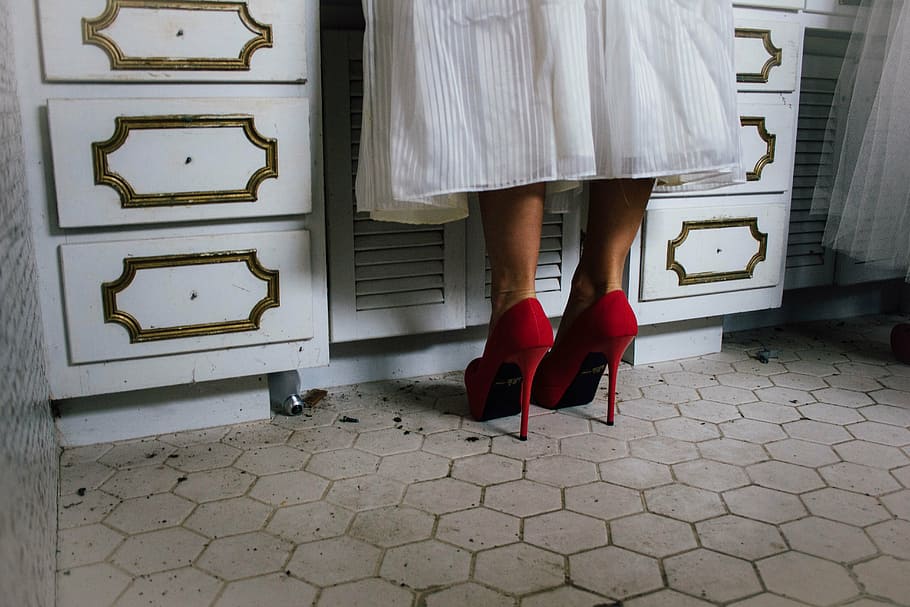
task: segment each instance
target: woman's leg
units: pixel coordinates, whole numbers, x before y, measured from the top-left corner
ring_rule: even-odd
[[[622,288],[623,272],[630,248],[643,219],[643,215],[653,187],[654,179],[615,179],[591,182],[590,200],[586,232],[580,261],[573,278],[569,300],[561,320],[556,343],[578,315],[605,293]]]
[[[544,184],[532,184],[506,189],[480,193],[480,206],[487,252],[491,269],[491,294],[492,310],[490,324],[491,329],[502,314],[520,300],[536,296],[535,283],[543,216]]]

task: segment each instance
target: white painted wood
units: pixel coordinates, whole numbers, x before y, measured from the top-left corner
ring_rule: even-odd
[[[269,419],[270,415],[268,384],[263,375],[203,383],[64,400],[57,403],[60,415],[56,420],[61,445],[69,447],[145,437],[154,435]]]
[[[280,342],[309,340],[314,337],[309,232],[299,232],[217,235],[195,238],[124,241],[62,246],[61,253],[70,362],[76,364]],[[254,250],[261,265],[278,273],[280,305],[263,312],[259,329],[131,343],[130,334],[122,324],[105,321],[102,299],[102,285],[118,280],[124,271],[124,259],[245,250]],[[135,317],[144,329],[165,328],[246,319],[258,301],[266,297],[267,283],[252,275],[245,263],[235,262],[137,270],[131,284],[117,295],[117,308]]]
[[[772,92],[790,92],[796,89],[797,81],[797,69],[800,60],[802,31],[800,24],[793,19],[787,20],[767,20],[757,19],[749,15],[736,15],[735,20],[736,33],[735,40],[735,66],[738,80],[737,87],[739,91]],[[766,63],[774,60],[774,55],[767,50],[763,39],[752,35],[766,35],[773,47],[780,50],[780,65],[768,65],[766,82],[742,82],[745,77],[763,78]]]
[[[869,282],[899,279],[904,278],[906,274],[905,269],[898,269],[885,261],[870,261],[866,262],[858,261],[842,254],[838,254],[836,258],[835,271],[835,285],[851,285]]]
[[[714,205],[699,207],[672,206],[668,208],[647,210],[645,218],[641,276],[641,300],[645,301],[734,291],[777,285],[781,279],[780,266],[786,232],[786,207],[783,203],[749,204],[739,205]],[[750,228],[741,226],[691,229],[683,242],[673,250],[669,242],[682,236],[686,222],[697,222],[738,219],[747,220],[755,219],[760,233],[767,234],[765,260],[758,262],[749,278],[724,279],[722,275],[745,270],[753,256],[759,252],[760,244],[752,234]],[[685,270],[686,276],[712,274],[711,282],[691,284],[680,284],[684,279],[668,268],[672,256]]]
[[[768,154],[769,143],[763,138],[759,128],[750,124],[741,127],[741,142],[743,159],[743,165],[747,171],[755,171],[758,175],[758,179],[741,184],[700,192],[655,193],[654,198],[675,198],[687,196],[713,196],[748,193],[784,192],[790,189],[792,181],[792,162],[795,140],[796,101],[793,95],[740,93],[738,107],[740,118],[756,118],[764,120],[764,128],[767,133],[774,136],[773,149],[773,161],[763,165],[759,165]]]
[[[735,0],[734,6],[768,8],[772,9],[797,10],[802,9],[806,0]]]
[[[723,317],[715,316],[713,317],[699,318],[678,322],[640,327],[639,333],[626,353],[624,359],[634,365],[641,365],[693,357],[721,351],[723,331]],[[621,372],[618,380],[621,381]]]
[[[805,11],[812,13],[818,13],[852,17],[856,15],[860,4],[860,0],[805,0]]]
[[[48,80],[89,80],[166,82],[215,81],[300,82],[312,76],[307,70],[308,54],[313,51],[316,26],[310,21],[315,15],[306,2],[290,2],[283,0],[245,0],[250,16],[259,23],[271,27],[272,47],[253,50],[247,70],[207,69],[185,70],[166,67],[154,69],[113,69],[111,59],[101,47],[83,43],[82,20],[96,18],[104,13],[107,3],[119,0],[39,0],[42,50],[45,75]],[[100,31],[118,45],[125,56],[138,58],[157,57],[191,61],[201,58],[239,58],[244,45],[258,36],[243,24],[235,11],[199,10],[199,5],[214,0],[188,1],[186,11],[156,7],[153,0],[145,7],[132,5],[122,7],[112,25]]]
[[[353,189],[360,124],[362,33],[327,31],[323,35],[324,97],[326,106],[333,109],[326,117],[326,193],[330,210],[328,219],[329,239],[331,340],[340,342],[464,328],[465,324],[465,222],[455,222],[440,226],[417,226],[375,221],[356,216]]]
[[[50,100],[48,108],[58,215],[61,228],[252,217],[306,213],[312,211],[311,172],[299,168],[311,166],[308,98],[219,99],[116,99]],[[202,196],[216,196],[215,202],[171,204],[164,206],[124,206],[121,193],[106,183],[96,184],[92,144],[106,142],[115,134],[117,117],[142,118],[171,116],[208,117],[223,120],[233,117],[252,117],[254,128],[260,137],[277,141],[277,176],[263,179],[256,188],[247,185],[255,172],[268,164],[266,151],[250,142],[241,126],[214,128],[179,128],[131,129],[121,147],[107,155],[110,171],[125,179],[138,195],[165,195],[163,202],[174,201],[173,194],[198,192]],[[256,201],[228,202],[217,192],[250,190],[258,197]]]

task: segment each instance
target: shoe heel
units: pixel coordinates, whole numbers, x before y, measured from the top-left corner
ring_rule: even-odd
[[[529,416],[529,409],[534,375],[540,362],[549,349],[548,345],[539,347],[529,348],[516,353],[512,359],[520,368],[522,378],[521,387],[521,417],[519,439],[523,441],[527,440]]]
[[[634,336],[621,336],[612,339],[606,343],[603,353],[607,359],[609,376],[608,378],[609,384],[607,416],[607,425],[614,425],[614,417],[616,390],[618,369],[621,359],[625,351],[633,340]]]

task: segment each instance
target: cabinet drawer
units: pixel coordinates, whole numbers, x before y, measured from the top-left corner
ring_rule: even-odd
[[[750,16],[746,17],[738,16],[735,19],[735,67],[737,75],[737,88],[742,91],[779,92],[791,92],[797,89],[797,74],[801,49],[801,27],[796,21],[758,20]]]
[[[796,134],[795,108],[791,96],[741,94],[738,105],[741,126],[740,137],[743,164],[747,179],[745,183],[704,191],[656,193],[655,198],[724,194],[757,193],[774,193],[788,191],[792,184],[792,163]],[[776,99],[773,103],[754,101],[763,98]]]
[[[307,78],[306,68],[309,49],[315,47],[315,28],[308,2],[280,0],[217,1],[213,0],[39,0],[42,47],[46,79],[51,80],[196,81],[272,81],[299,82]]]
[[[798,10],[803,8],[804,0],[735,0],[734,6],[753,7],[777,9]]]
[[[63,228],[299,214],[311,211],[309,104],[306,98],[235,99],[175,99],[51,100],[48,106],[59,223]]]
[[[303,231],[279,232],[63,245],[60,250],[64,286],[66,330],[71,364],[76,364],[310,339],[314,335],[309,232]]]
[[[860,0],[805,0],[805,10],[808,12],[820,13],[834,15],[847,16],[851,17],[856,15],[861,4]]]
[[[787,229],[786,204],[782,201],[737,204],[725,203],[699,207],[683,207],[670,204],[663,208],[647,210],[645,219],[642,244],[641,301],[675,298],[774,286],[780,281],[782,254],[786,243]]]

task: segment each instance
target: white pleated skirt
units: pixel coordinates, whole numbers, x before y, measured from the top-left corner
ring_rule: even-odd
[[[442,223],[467,216],[467,193],[547,181],[550,193],[565,190],[584,180],[614,178],[655,178],[657,191],[708,189],[743,181],[733,58],[732,2],[713,0],[363,0],[365,18],[363,115],[356,187],[358,210],[369,212],[373,219],[417,223]]]

